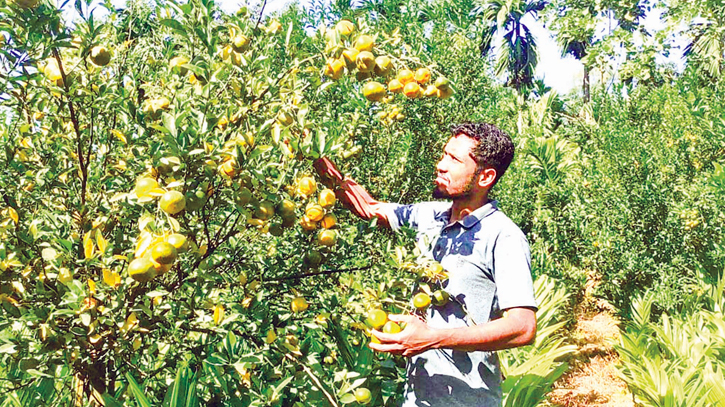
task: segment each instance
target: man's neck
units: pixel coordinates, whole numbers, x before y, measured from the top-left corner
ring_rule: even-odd
[[[451,210],[451,216],[449,222],[451,224],[461,220],[477,209],[485,205],[489,201],[487,192],[479,195],[472,195],[466,198],[453,199]]]

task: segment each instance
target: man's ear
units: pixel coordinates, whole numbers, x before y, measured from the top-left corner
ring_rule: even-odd
[[[481,170],[478,176],[478,182],[479,187],[487,189],[491,188],[495,182],[497,176],[497,172],[495,168],[489,167]]]

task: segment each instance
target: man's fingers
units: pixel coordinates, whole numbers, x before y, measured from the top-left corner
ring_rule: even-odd
[[[389,353],[402,354],[403,350],[400,345],[394,344],[379,344],[371,342],[369,343],[369,347],[374,350],[380,352],[385,352]]]
[[[371,333],[382,343],[395,343],[399,342],[397,338],[398,334],[392,334],[384,333],[380,331],[373,329]]]

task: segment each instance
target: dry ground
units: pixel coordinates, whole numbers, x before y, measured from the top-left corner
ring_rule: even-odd
[[[613,317],[610,308],[606,307],[600,307],[594,312],[580,312],[576,328],[573,337],[579,348],[578,356],[570,362],[570,370],[555,385],[549,396],[552,405],[562,407],[604,406],[611,407],[634,407],[632,396],[629,392],[625,383],[617,377],[615,366],[618,361],[618,356],[612,345],[619,340],[619,332],[618,321]]]

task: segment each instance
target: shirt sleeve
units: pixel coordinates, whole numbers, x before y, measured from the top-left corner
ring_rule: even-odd
[[[536,309],[537,304],[535,299],[531,271],[531,256],[528,242],[523,233],[517,230],[518,233],[505,233],[499,236],[494,247],[494,274],[498,303],[501,310],[518,307],[530,307]]]
[[[388,221],[391,228],[392,229],[397,232],[403,227],[415,227],[416,220],[415,213],[416,205],[404,205],[393,203],[382,203],[382,209]]]

